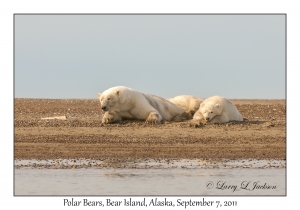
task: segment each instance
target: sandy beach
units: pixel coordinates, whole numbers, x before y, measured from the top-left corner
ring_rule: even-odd
[[[249,120],[240,123],[234,122],[217,125],[195,125],[191,121],[181,122],[167,122],[157,125],[145,125],[143,121],[133,120],[125,121],[121,124],[115,124],[105,125],[101,124],[102,111],[98,100],[76,99],[15,99],[14,104],[14,159],[68,159],[73,158],[108,159],[114,163],[125,162],[129,159],[152,159],[167,158],[171,159],[196,158],[219,159],[223,158],[234,159],[286,159],[286,100],[231,100],[236,106],[242,115]],[[66,116],[61,119],[40,119],[55,116]]]

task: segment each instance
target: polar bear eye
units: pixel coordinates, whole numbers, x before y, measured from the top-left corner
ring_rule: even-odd
[[[212,110],[211,113],[213,113]]]
[[[110,98],[107,99],[110,100]]]

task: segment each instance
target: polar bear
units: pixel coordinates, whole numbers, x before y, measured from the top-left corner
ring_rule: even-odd
[[[199,109],[200,105],[203,101],[204,100],[195,96],[189,95],[178,95],[180,96],[175,96],[177,97],[166,99],[178,106],[186,110],[186,112],[192,115]]]
[[[162,120],[173,121],[182,121],[187,120],[192,118],[185,110],[178,106],[172,103],[167,100],[155,95],[144,94],[133,89],[123,86],[116,86],[106,90],[102,93],[98,93],[98,97],[100,101],[101,109],[105,112],[102,119],[102,123],[122,122],[123,118],[135,119],[146,120],[146,123],[152,123],[159,124]]]
[[[193,120],[196,121],[200,121],[204,119],[207,122],[211,124],[216,123],[225,123],[231,121],[243,121],[243,117],[242,116],[237,109],[234,104],[227,99],[223,97],[217,96],[213,96],[211,97],[206,99],[200,104],[200,108],[199,109],[194,115]]]

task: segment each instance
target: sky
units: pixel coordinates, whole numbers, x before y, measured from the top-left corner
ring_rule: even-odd
[[[88,15],[30,15],[14,14],[14,98],[97,98],[97,93],[115,86],[126,86],[144,93],[154,94],[167,98],[179,95],[193,95],[203,98],[218,95],[233,99],[286,99],[286,18],[285,14],[269,15],[206,15],[202,14],[168,15],[157,14],[149,15],[142,14],[138,15],[106,15],[102,14]]]

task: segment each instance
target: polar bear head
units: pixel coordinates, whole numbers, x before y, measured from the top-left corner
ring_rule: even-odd
[[[117,91],[105,91],[101,94],[102,93],[98,93],[98,95],[97,95],[100,101],[101,108],[103,111],[107,111],[113,108],[118,101],[119,101],[120,93],[122,91],[118,90],[115,90]]]
[[[211,120],[216,116],[220,115],[222,111],[221,105],[218,103],[210,102],[206,102],[208,103],[201,103],[200,106],[200,111],[206,121],[210,121]]]

